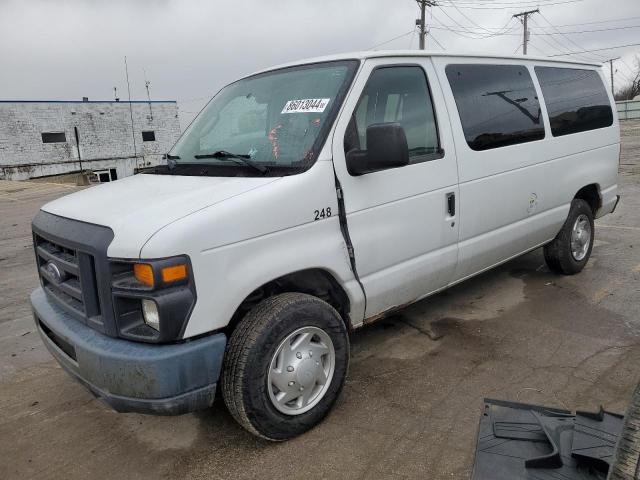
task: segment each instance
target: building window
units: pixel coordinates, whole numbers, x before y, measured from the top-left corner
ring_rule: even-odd
[[[601,78],[596,70],[575,69],[551,67],[535,67],[550,120],[551,131],[554,137],[607,127],[613,125],[613,114],[608,94]]]
[[[116,169],[111,169],[107,170],[94,171],[91,180],[93,182],[105,183],[117,180],[117,173]]]
[[[525,66],[513,65],[493,65],[468,64],[464,65],[447,65],[446,74],[452,89],[467,143],[471,149],[479,151],[543,139],[545,134],[538,97],[529,72]]]
[[[66,143],[66,136],[64,132],[41,132],[42,138],[42,143]]]
[[[142,131],[142,138],[144,142],[150,141],[154,141],[156,140],[154,131]]]

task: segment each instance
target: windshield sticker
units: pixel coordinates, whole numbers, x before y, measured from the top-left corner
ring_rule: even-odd
[[[321,98],[319,99],[307,99],[291,100],[287,101],[281,113],[281,114],[294,113],[306,113],[310,112],[317,113],[323,113],[331,98]]]

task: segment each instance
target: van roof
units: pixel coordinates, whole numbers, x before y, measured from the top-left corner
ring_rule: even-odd
[[[397,57],[442,57],[465,58],[506,59],[512,59],[520,61],[533,62],[549,62],[566,64],[583,65],[601,67],[602,63],[587,62],[583,62],[558,58],[535,56],[515,55],[485,54],[466,52],[441,52],[414,50],[371,50],[367,51],[359,51],[304,59],[279,65],[264,69],[255,73],[260,73],[287,67],[306,64],[341,60],[356,59],[360,60],[372,58]]]

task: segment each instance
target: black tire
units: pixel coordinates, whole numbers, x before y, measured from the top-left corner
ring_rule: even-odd
[[[639,457],[640,459],[640,385],[638,385],[633,394],[632,401],[624,420],[623,428],[618,441],[614,461],[610,469],[607,480],[640,480]]]
[[[311,295],[296,293],[284,293],[264,300],[254,307],[240,322],[229,339],[223,365],[221,384],[224,401],[233,417],[247,430],[253,434],[271,441],[282,441],[298,436],[318,424],[328,413],[337,399],[344,384],[349,362],[349,337],[344,323],[338,312],[327,303]],[[335,368],[330,384],[321,400],[309,411],[296,415],[286,415],[275,408],[269,396],[267,381],[272,358],[281,342],[294,331],[305,326],[319,327],[330,336],[335,352]]]
[[[568,216],[563,226],[555,238],[551,242],[544,246],[544,257],[548,267],[552,272],[568,275],[572,275],[580,272],[588,262],[593,247],[595,231],[593,213],[588,203],[581,199],[573,199]],[[581,215],[585,215],[588,219],[591,228],[588,249],[585,256],[580,260],[576,260],[573,255],[571,249],[571,235],[572,229],[576,220]]]

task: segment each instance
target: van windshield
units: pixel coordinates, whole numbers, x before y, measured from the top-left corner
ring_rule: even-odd
[[[254,176],[295,174],[309,168],[315,161],[357,68],[358,61],[341,61],[298,66],[269,72],[242,79],[223,88],[208,104],[184,133],[168,155],[170,169],[181,167],[206,166],[207,174]]]

